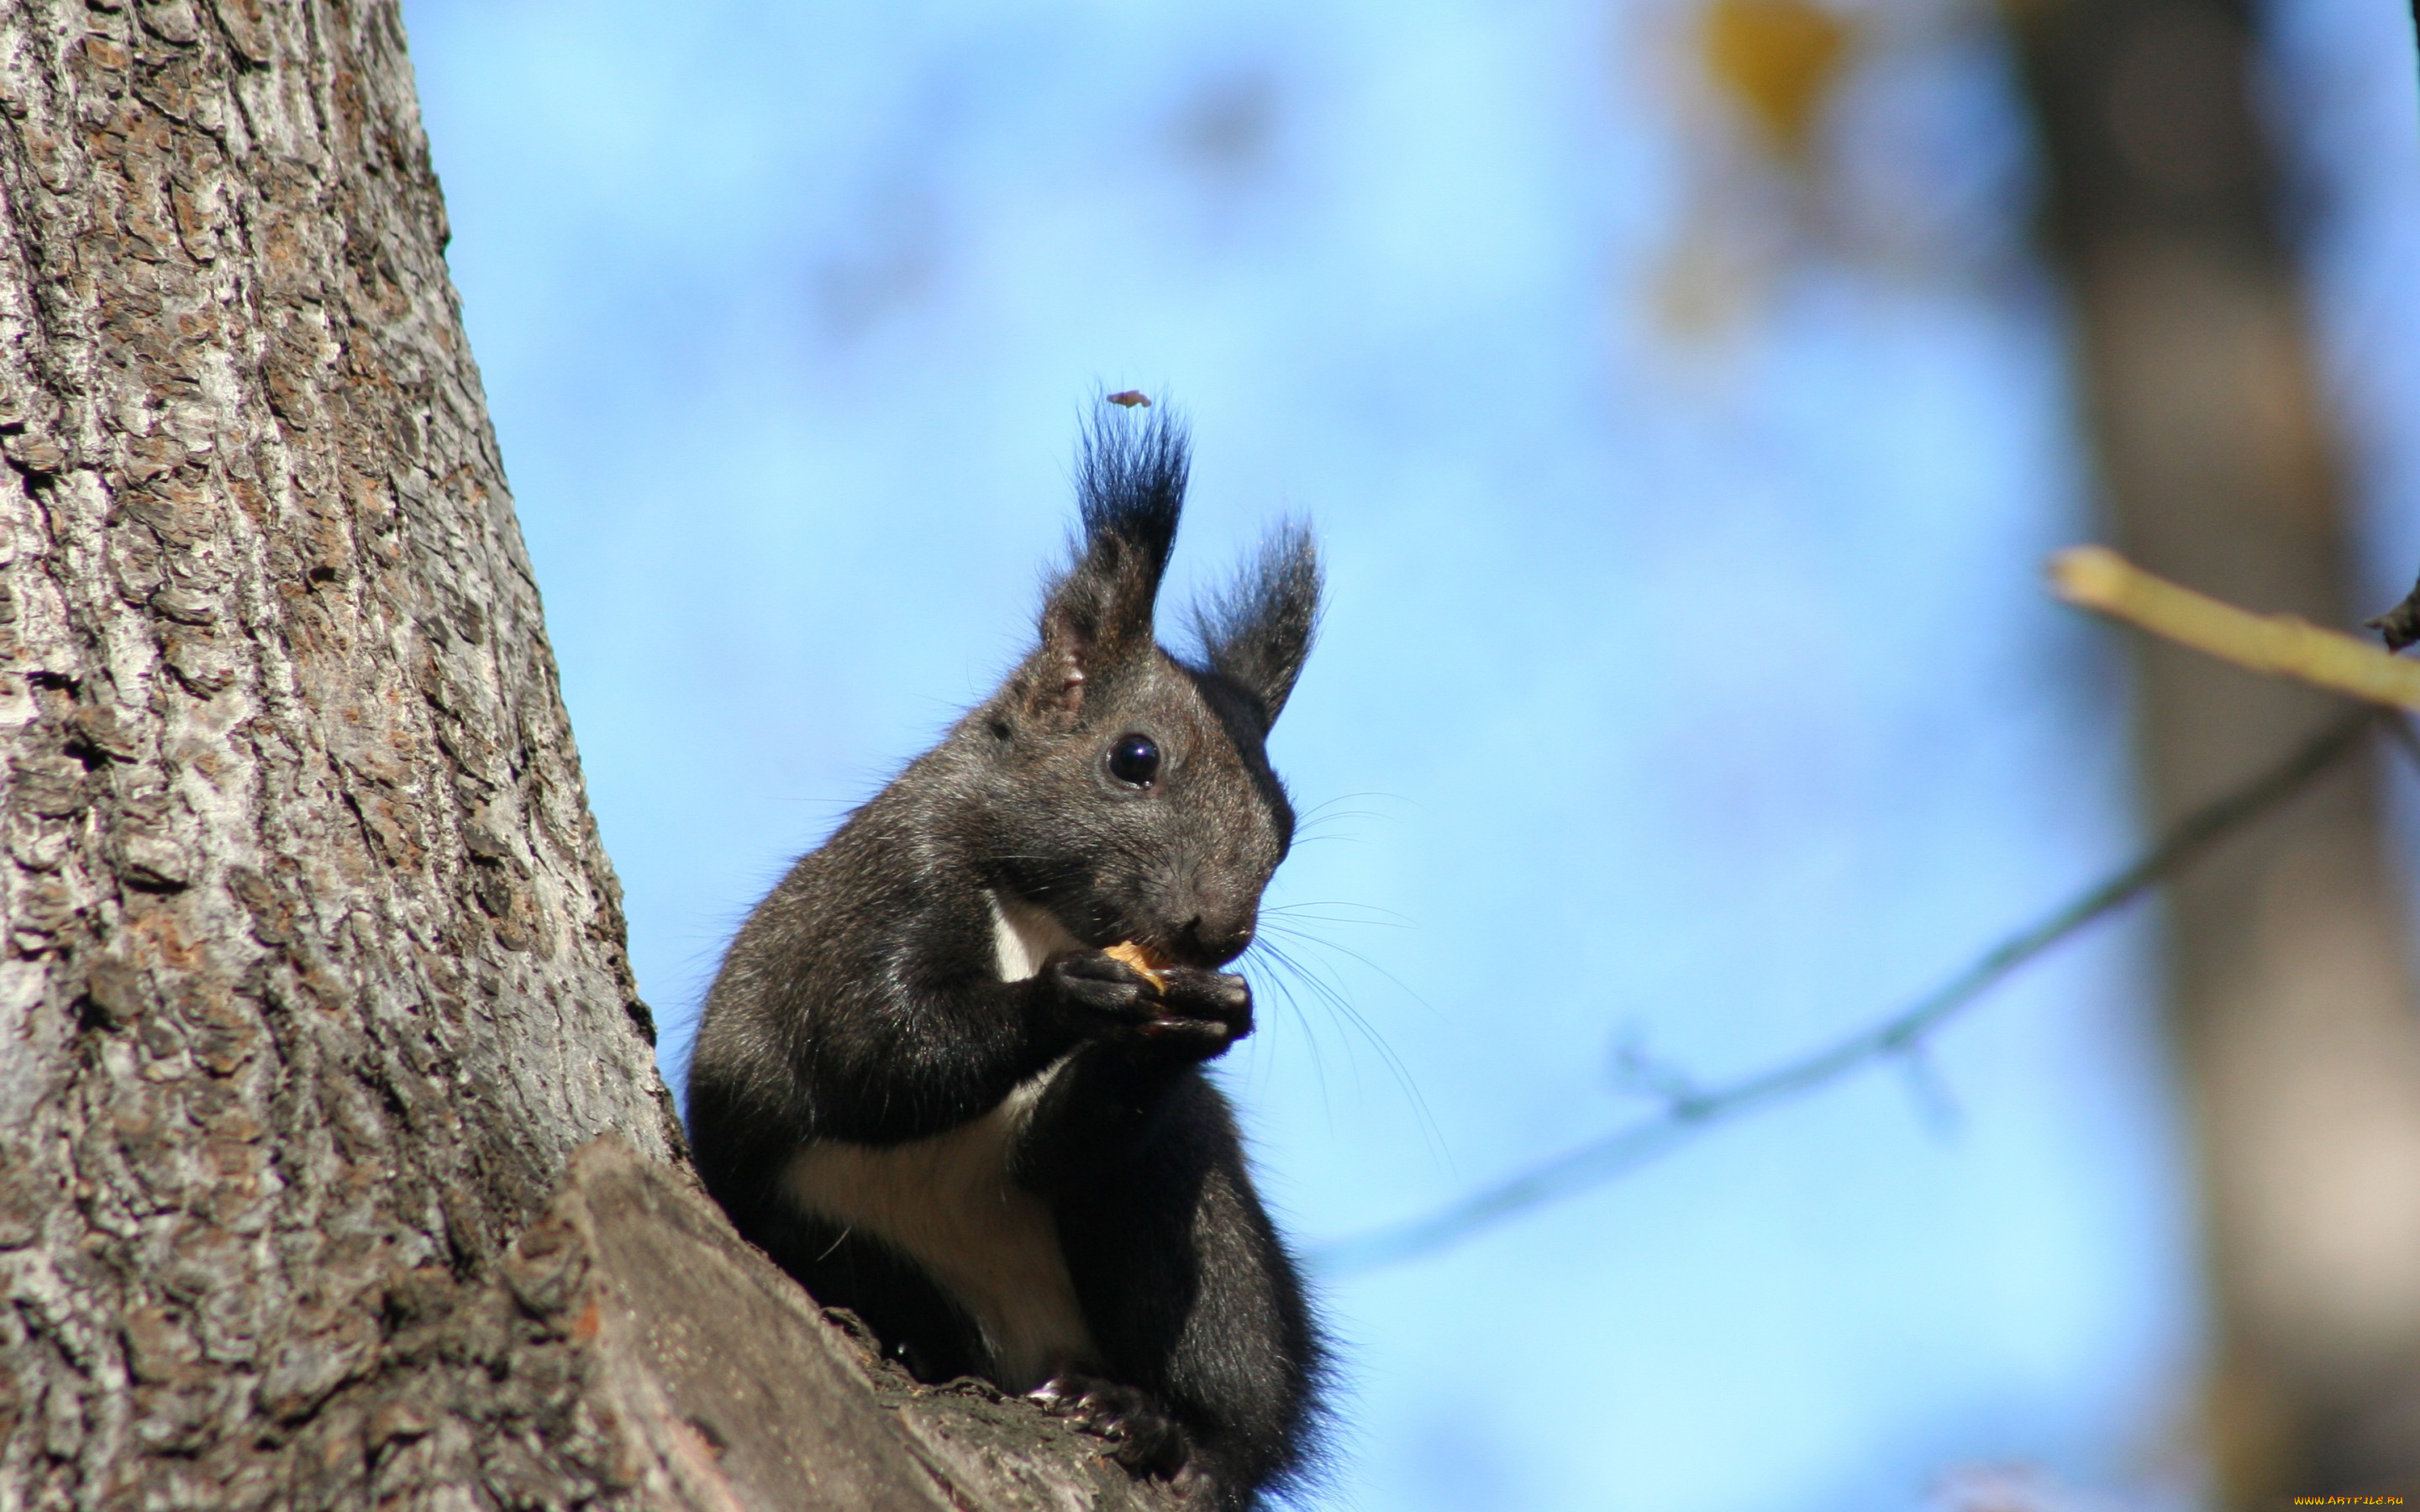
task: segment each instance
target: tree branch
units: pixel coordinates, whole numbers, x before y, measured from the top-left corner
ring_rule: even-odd
[[[1900,1011],[1819,1050],[1714,1088],[1695,1092],[1675,1082],[1664,1111],[1532,1166],[1425,1216],[1313,1250],[1313,1267],[1330,1276],[1366,1271],[1435,1252],[1523,1211],[1605,1183],[1668,1153],[1718,1123],[1816,1089],[1920,1048],[1929,1036],[2013,972],[2093,922],[2119,909],[2182,868],[2212,844],[2284,803],[2353,749],[2380,715],[2363,707],[2334,720],[2281,762],[2180,821],[2150,849],[2046,916],[2002,940],[1934,991]]]
[[[2138,568],[2104,547],[2082,547],[2057,553],[2049,566],[2055,592],[2066,600],[2258,672],[2292,677],[2338,693],[2380,703],[2420,711],[2420,663],[2403,660],[2340,631],[2319,626],[2291,614],[2259,615],[2184,588]],[[2404,607],[2370,621],[2395,646],[2412,641]]]

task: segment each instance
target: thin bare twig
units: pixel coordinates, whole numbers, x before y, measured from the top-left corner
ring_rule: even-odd
[[[2077,897],[1991,949],[1943,985],[1900,1012],[1813,1053],[1716,1088],[1694,1091],[1678,1083],[1663,1112],[1560,1154],[1423,1217],[1319,1248],[1311,1257],[1313,1267],[1330,1275],[1365,1271],[1434,1252],[1528,1209],[1597,1185],[1643,1166],[1722,1121],[1830,1084],[1917,1049],[1933,1031],[2024,964],[2152,888],[2217,841],[2281,804],[2353,748],[2379,714],[2361,707],[2335,720],[2277,764],[2180,821],[2155,845]]]
[[[2409,709],[2420,709],[2420,662],[2405,660],[2352,636],[2286,614],[2257,614],[2175,584],[2135,566],[2104,547],[2083,547],[2062,551],[2052,559],[2049,569],[2055,592],[2066,600],[2256,671],[2295,678],[2351,697]],[[2397,610],[2371,622],[2385,631],[2392,645],[2400,629],[2389,625]]]

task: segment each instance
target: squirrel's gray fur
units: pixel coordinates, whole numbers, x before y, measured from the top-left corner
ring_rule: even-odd
[[[1251,1029],[1249,989],[1222,968],[1253,939],[1262,891],[1290,845],[1295,815],[1264,746],[1308,655],[1319,612],[1321,572],[1307,531],[1280,527],[1230,589],[1195,610],[1199,662],[1174,657],[1156,642],[1156,608],[1187,481],[1187,438],[1170,418],[1102,409],[1086,434],[1078,466],[1081,537],[1045,597],[1037,643],[992,694],[787,874],[738,931],[710,993],[688,1082],[691,1137],[705,1181],[740,1227],[828,1304],[850,1307],[925,1379],[979,1373],[1090,1422],[1133,1470],[1172,1477],[1192,1500],[1241,1509],[1306,1465],[1326,1351],[1295,1265],[1257,1197],[1228,1102],[1200,1069]],[[1171,964],[1154,980],[1102,952],[1126,941]]]

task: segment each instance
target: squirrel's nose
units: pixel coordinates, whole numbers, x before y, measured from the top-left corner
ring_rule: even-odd
[[[1207,965],[1220,965],[1232,960],[1250,945],[1254,933],[1253,922],[1249,917],[1232,923],[1215,924],[1197,914],[1177,932],[1177,944],[1181,955]]]

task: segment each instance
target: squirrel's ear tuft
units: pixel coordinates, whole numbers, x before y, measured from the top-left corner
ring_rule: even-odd
[[[1209,668],[1259,699],[1265,727],[1273,725],[1290,695],[1314,639],[1321,609],[1322,574],[1313,540],[1306,525],[1295,522],[1279,527],[1264,539],[1258,554],[1226,589],[1193,609],[1194,625]]]
[[[1032,690],[1040,701],[1072,711],[1080,707],[1088,677],[1154,647],[1156,602],[1178,525],[1189,466],[1185,426],[1163,408],[1141,412],[1103,404],[1085,429],[1078,454],[1077,478],[1082,532],[1072,564],[1051,585],[1041,615],[1041,684]]]

